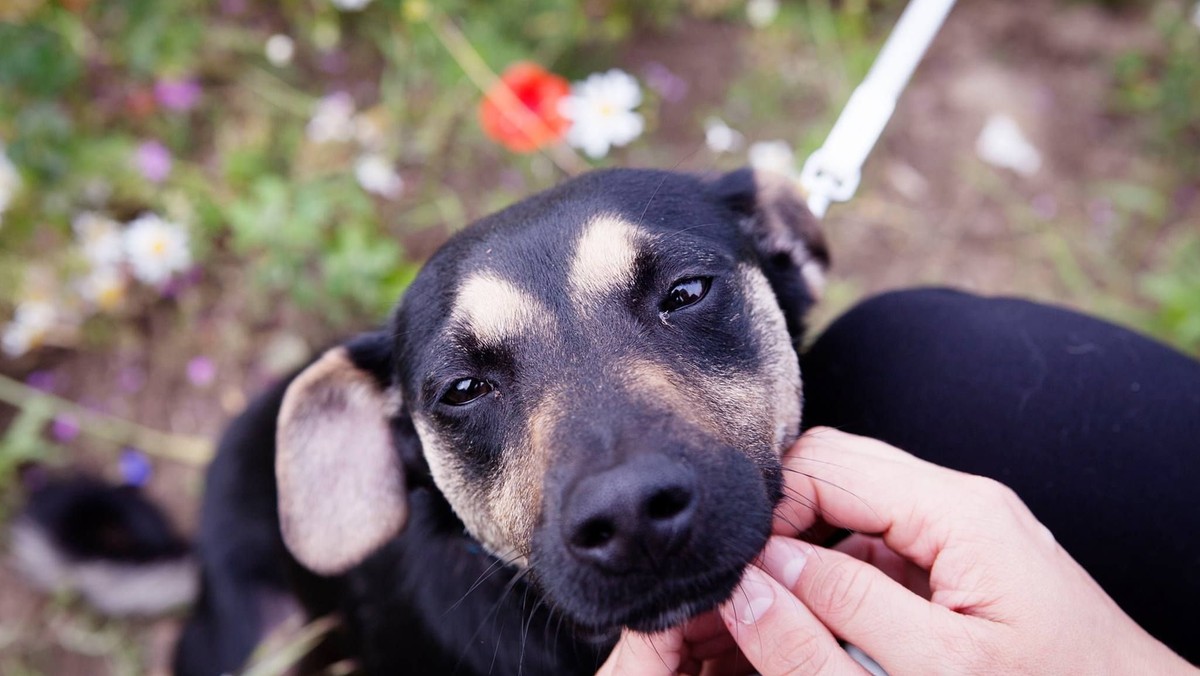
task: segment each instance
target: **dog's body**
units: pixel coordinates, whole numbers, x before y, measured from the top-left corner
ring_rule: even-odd
[[[368,674],[592,673],[608,644],[574,640],[573,634],[551,619],[545,606],[540,608],[527,580],[513,581],[513,571],[501,568],[465,531],[444,500],[433,488],[414,488],[409,495],[409,523],[402,532],[362,564],[335,578],[318,578],[295,562],[282,541],[275,504],[274,421],[287,381],[264,396],[231,426],[211,467],[204,503],[199,551],[204,577],[201,595],[177,648],[175,669],[178,675],[236,673],[266,630],[297,609],[288,599],[303,596],[305,613],[314,617],[339,612],[344,627],[318,661],[352,655]]]
[[[593,673],[623,627],[655,631],[724,601],[770,532],[773,507],[781,496],[779,453],[799,434],[800,382],[794,345],[828,257],[813,221],[786,181],[740,171],[712,180],[665,172],[623,170],[591,173],[468,227],[435,255],[414,282],[387,330],[360,336],[332,350],[252,404],[227,432],[209,474],[198,547],[203,573],[201,597],[178,647],[179,674],[216,674],[238,670],[262,635],[291,607],[311,616],[339,612],[345,630],[322,657],[353,656],[368,673],[442,674]]]

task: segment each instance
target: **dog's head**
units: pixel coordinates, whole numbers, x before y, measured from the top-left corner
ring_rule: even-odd
[[[769,534],[773,509],[781,494],[780,452],[799,435],[801,387],[795,343],[826,267],[827,253],[814,221],[788,181],[743,170],[709,180],[670,172],[615,170],[585,175],[482,220],[443,245],[419,274],[394,315],[390,331],[366,335],[326,354],[297,378],[288,390],[279,419],[277,465],[281,520],[286,543],[301,562],[320,573],[338,573],[354,565],[402,529],[406,518],[406,475],[427,472],[471,535],[495,556],[529,570],[551,604],[580,624],[603,630],[623,626],[644,630],[660,629],[725,600]]]

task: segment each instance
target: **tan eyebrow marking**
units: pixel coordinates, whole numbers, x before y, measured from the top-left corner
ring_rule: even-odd
[[[505,338],[530,332],[551,330],[553,323],[552,314],[539,300],[505,280],[490,273],[485,272],[472,275],[464,282],[455,299],[451,313],[452,319],[463,323],[483,342],[497,342]]]
[[[601,296],[612,291],[632,284],[637,250],[635,243],[640,235],[638,228],[615,216],[601,214],[588,225],[577,242],[569,275],[569,284],[575,294],[589,299]]]

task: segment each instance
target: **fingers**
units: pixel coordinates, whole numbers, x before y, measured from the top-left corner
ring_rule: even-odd
[[[880,663],[889,673],[921,673],[938,659],[931,646],[942,645],[938,637],[944,634],[952,622],[969,622],[973,620],[955,614],[945,608],[932,604],[908,590],[876,568],[845,554],[783,537],[772,537],[762,555],[764,569],[798,599],[814,618],[839,637],[857,646]]]
[[[933,465],[879,441],[819,427],[806,433],[784,456],[785,498],[777,510],[775,533],[794,535],[820,518],[833,525],[859,532],[881,535],[889,548],[928,570],[947,539],[961,528],[990,533],[997,548],[1019,527],[1021,501],[997,483]],[[999,502],[1009,503],[1010,509],[994,509]]]
[[[736,645],[732,637],[728,633],[720,616],[715,610],[691,619],[683,628],[686,653],[691,659],[698,660],[702,662],[727,655],[736,653]],[[734,673],[728,670],[714,673]]]
[[[661,676],[680,674],[715,676],[728,676],[752,672],[737,653],[735,641],[729,634],[722,619],[715,610],[692,619],[682,627],[651,635],[625,631],[605,663],[596,674],[607,676]]]
[[[758,672],[765,674],[814,674],[823,676],[849,674],[861,675],[866,673],[839,645],[829,630],[782,585],[757,567],[751,566],[747,570],[732,599],[721,607],[721,616],[741,651]]]
[[[931,597],[929,572],[912,563],[888,548],[881,538],[859,534],[853,534],[832,548],[873,566],[914,593],[927,600]]]
[[[649,635],[629,631],[625,631],[605,662],[597,673],[597,676],[674,676],[682,671],[684,640],[682,632],[676,628],[663,632]]]

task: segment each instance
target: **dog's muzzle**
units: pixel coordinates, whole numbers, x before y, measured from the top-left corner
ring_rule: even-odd
[[[746,567],[763,547],[770,532],[773,508],[780,495],[778,468],[761,468],[744,453],[729,448],[718,451],[639,452],[598,470],[579,463],[559,490],[548,494],[545,517],[535,533],[531,560],[534,576],[553,604],[579,625],[600,629],[627,627],[642,631],[658,631],[710,609],[729,597]]]

